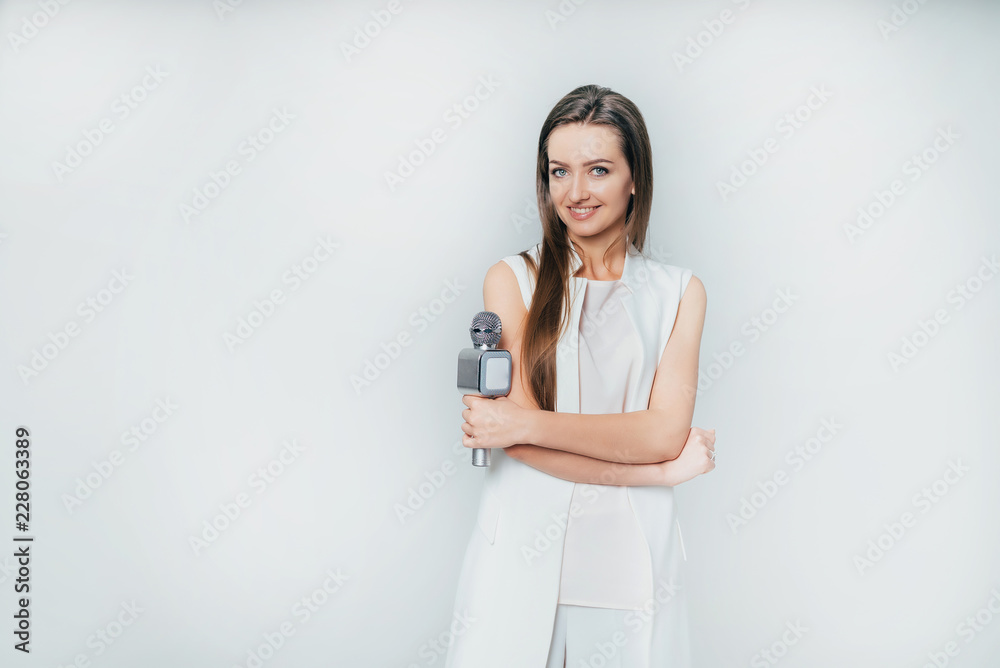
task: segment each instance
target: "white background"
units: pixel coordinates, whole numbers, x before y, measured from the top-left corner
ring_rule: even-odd
[[[430,642],[448,630],[459,567],[474,522],[482,475],[461,448],[461,403],[454,371],[488,266],[541,240],[533,195],[538,129],[557,100],[582,83],[606,85],[635,101],[647,121],[656,164],[649,254],[695,272],[709,294],[695,426],[717,429],[718,468],[677,489],[685,541],[696,666],[771,666],[758,653],[773,646],[783,667],[922,666],[954,640],[953,666],[987,668],[1000,656],[1000,577],[997,429],[1000,280],[981,263],[1000,252],[996,213],[999,4],[985,1],[881,2],[490,2],[401,2],[394,16],[383,2],[334,3],[248,0],[226,12],[211,2],[69,2],[48,18],[41,3],[14,0],[0,4],[0,341],[0,477],[4,542],[14,537],[14,429],[25,424],[32,431],[32,655],[13,651],[14,562],[0,557],[3,665],[70,665],[79,654],[96,666],[247,666],[268,633],[294,628],[265,666],[442,666]],[[906,190],[853,241],[845,230],[896,178]],[[771,137],[780,148],[725,198],[718,186]],[[439,127],[445,140],[393,189],[385,178]],[[198,551],[190,542],[242,492],[251,504]],[[277,288],[285,298],[238,346],[225,340]],[[843,425],[800,470],[786,456],[818,434],[825,418]],[[193,216],[181,212],[231,159],[241,170]],[[866,568],[856,561],[908,510],[916,520]],[[348,578],[304,620],[295,604],[322,587],[329,571]],[[244,141],[266,129],[276,109],[293,116],[250,161]],[[482,77],[497,85],[457,127],[444,114],[473,95]],[[132,600],[143,611],[109,646],[95,640]],[[406,345],[359,390],[352,384],[392,341],[409,333]],[[945,474],[951,461],[969,469],[929,505],[913,499]],[[301,449],[263,489],[255,476],[293,439]],[[349,59],[344,53],[374,13],[392,19]],[[402,521],[398,510],[437,470],[440,486]],[[914,181],[904,169],[927,148],[936,161]],[[939,308],[948,318],[931,336],[915,335]],[[775,124],[797,109],[804,120],[790,137]],[[297,286],[282,277],[305,261],[314,272]],[[768,317],[780,289],[796,296],[784,313]],[[789,477],[771,496],[753,495],[781,470]],[[88,477],[99,486],[77,504],[66,501]],[[792,646],[781,648],[787,623],[808,629]],[[759,506],[745,524],[730,528],[744,501]],[[956,140],[934,156],[936,132],[950,128]],[[132,427],[149,432],[134,451],[121,438]],[[831,95],[818,109],[799,108],[823,87]],[[340,247],[309,265],[320,238]],[[77,306],[89,299],[105,301],[91,320]],[[958,625],[979,612],[982,626],[971,635]],[[958,308],[956,287],[968,284],[975,296]],[[155,87],[142,85],[148,68],[166,73]],[[905,338],[923,344],[900,365]],[[114,130],[86,145],[104,118]],[[159,400],[177,405],[169,417],[155,410]],[[735,342],[745,353],[724,359]]]

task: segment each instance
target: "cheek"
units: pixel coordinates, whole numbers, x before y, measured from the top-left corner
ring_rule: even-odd
[[[631,189],[630,185],[620,182],[609,182],[605,181],[593,184],[591,191],[592,193],[608,203],[615,202],[626,205]]]
[[[620,185],[620,196],[624,207],[627,207],[630,197],[633,197],[631,192],[633,185],[630,181],[624,180]]]

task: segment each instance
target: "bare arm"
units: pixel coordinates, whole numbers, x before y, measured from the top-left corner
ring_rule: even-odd
[[[653,463],[674,459],[680,454],[691,425],[695,402],[700,344],[706,307],[706,297],[703,283],[692,275],[679,305],[676,319],[655,374],[648,409],[620,414],[581,414],[534,410],[526,411],[523,429],[523,441],[530,444],[604,460],[634,464]]]
[[[508,398],[524,409],[523,437],[515,442],[583,456],[582,460],[570,458],[553,458],[553,454],[529,450],[527,457],[543,457],[534,461],[569,475],[576,470],[623,480],[637,474],[641,480],[649,480],[650,471],[629,472],[593,462],[655,465],[678,457],[691,427],[695,392],[683,390],[684,383],[693,389],[697,380],[698,352],[705,309],[704,289],[700,281],[692,275],[678,310],[678,315],[655,375],[648,409],[629,413],[600,415],[560,413],[540,410],[521,378],[520,352],[524,321],[527,312],[514,273],[505,261],[499,261],[487,272],[483,290],[485,309],[497,313],[504,325],[499,348],[510,350],[513,362],[511,391]]]
[[[503,449],[507,455],[549,475],[573,482],[591,484],[637,486],[666,485],[668,479],[665,469],[659,464],[631,464],[606,461],[568,452],[550,449],[530,444],[517,444]]]
[[[604,461],[572,453],[544,448],[528,444],[518,444],[504,449],[507,455],[552,476],[575,482],[590,484],[638,486],[648,485],[661,486],[675,486],[715,469],[715,462],[711,457],[714,450],[715,431],[692,428],[681,454],[677,459],[654,464],[630,464]]]
[[[628,413],[606,414],[589,414],[565,413],[537,410],[529,412],[523,440],[527,443],[545,448],[613,462],[632,464],[647,464],[660,462],[677,455],[667,445],[663,428],[663,418],[655,411],[647,409]]]
[[[506,454],[550,475],[575,482],[598,484],[633,485],[665,485],[662,468],[655,464],[623,464],[528,444],[519,444],[504,448]],[[522,381],[520,370],[520,354],[523,322],[527,312],[514,273],[505,262],[501,261],[488,270],[483,291],[485,309],[497,313],[503,325],[499,347],[511,351],[513,364],[511,393],[507,396],[520,405],[539,412],[537,403]]]

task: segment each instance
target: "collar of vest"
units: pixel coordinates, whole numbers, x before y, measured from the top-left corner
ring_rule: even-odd
[[[641,267],[643,257],[630,239],[628,244],[621,281],[632,294],[640,283]],[[570,276],[572,282],[581,284],[588,279],[574,276],[582,265],[582,261],[566,230],[566,242],[570,249]]]

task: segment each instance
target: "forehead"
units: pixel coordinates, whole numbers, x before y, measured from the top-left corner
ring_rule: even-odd
[[[548,141],[548,156],[550,160],[556,160],[569,165],[578,164],[600,158],[615,161],[623,161],[624,157],[619,146],[619,137],[614,129],[606,125],[573,123],[558,127],[550,133]]]

